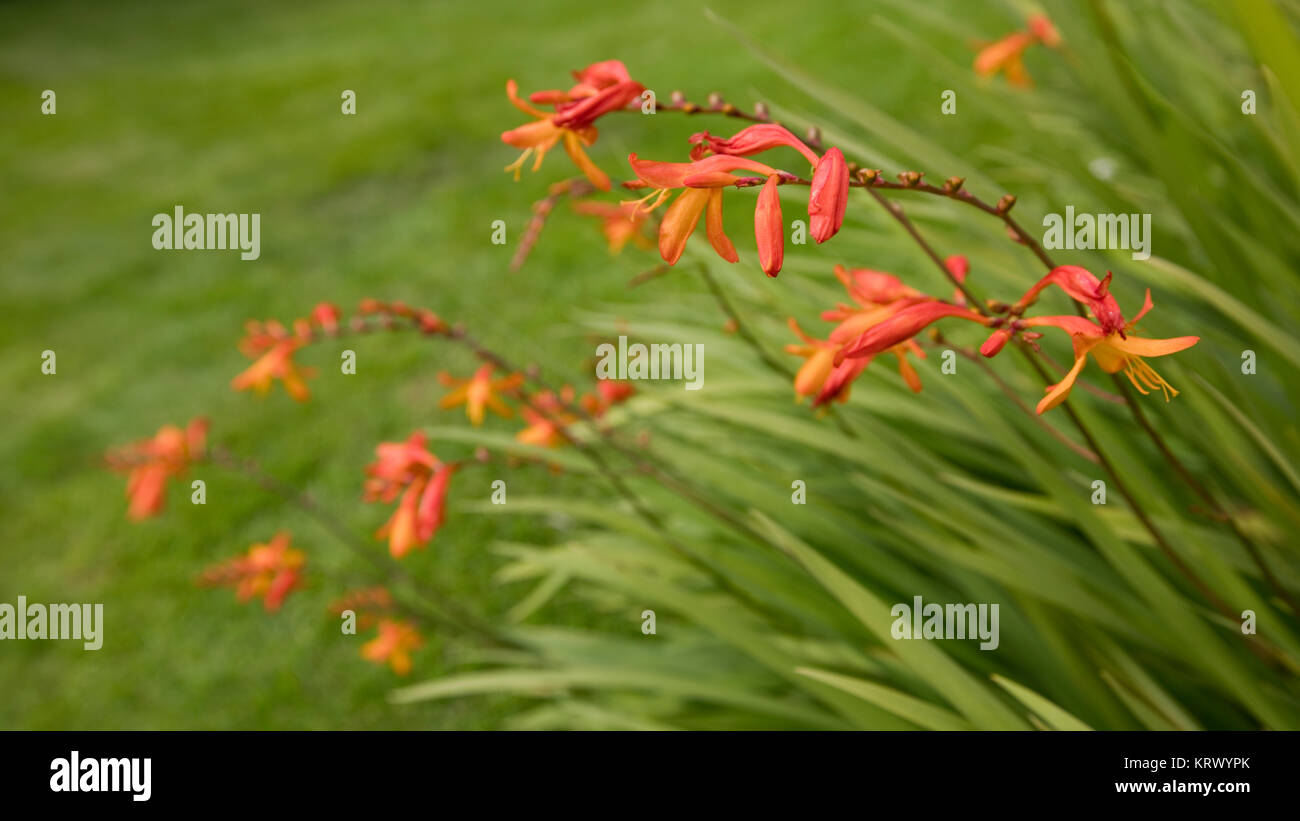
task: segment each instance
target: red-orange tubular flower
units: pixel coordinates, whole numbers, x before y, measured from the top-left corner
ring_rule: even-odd
[[[1143,358],[1172,354],[1190,348],[1199,341],[1199,337],[1187,336],[1164,339],[1141,338],[1135,335],[1136,324],[1152,307],[1150,289],[1146,291],[1143,307],[1131,320],[1125,321],[1117,304],[1108,291],[1110,273],[1103,281],[1078,266],[1062,266],[1055,269],[1029,291],[1018,305],[1029,305],[1045,285],[1056,284],[1072,296],[1088,305],[1096,321],[1077,316],[1046,316],[1032,317],[1014,322],[1013,330],[1041,327],[1056,327],[1070,334],[1075,356],[1073,367],[1060,382],[1047,388],[1047,395],[1038,403],[1037,412],[1041,414],[1065,402],[1090,353],[1104,372],[1111,373],[1123,371],[1135,388],[1144,395],[1159,390],[1168,401],[1178,394]],[[992,339],[984,347],[1000,349],[1001,343],[990,344]],[[1003,338],[1009,337],[1010,333],[1002,329]]]
[[[837,148],[831,147],[821,157],[786,128],[778,124],[757,124],[745,128],[732,137],[725,139],[714,137],[706,131],[692,135],[690,141],[693,145],[690,157],[694,160],[703,159],[708,151],[716,155],[750,156],[780,147],[792,148],[804,156],[813,167],[808,208],[811,235],[818,244],[831,238],[842,226],[846,211],[849,180],[847,163],[842,152]]]
[[[811,184],[808,211],[810,219],[810,234],[819,245],[834,236],[842,226],[846,212],[849,186],[849,175],[846,161],[840,149],[831,147],[816,164]]]
[[[756,211],[756,238],[765,272],[774,276],[779,270],[784,233],[780,221],[779,203],[772,202],[782,171],[742,157],[720,154],[685,163],[644,161],[631,153],[629,161],[638,178],[627,187],[649,187],[655,190],[639,201],[647,213],[657,207],[676,189],[684,189],[664,214],[659,231],[659,248],[662,258],[671,266],[678,261],[701,216],[705,215],[706,233],[715,251],[725,260],[735,263],[739,258],[723,227],[722,210],[722,188],[765,180],[765,198]],[[752,171],[757,177],[742,178],[731,173],[738,170]]]
[[[210,568],[199,578],[202,584],[235,587],[237,599],[242,603],[260,596],[267,612],[277,611],[289,593],[301,586],[303,569],[306,563],[306,555],[301,551],[290,547],[291,535],[281,530],[267,543],[253,545],[247,553]]]
[[[959,318],[989,326],[991,320],[968,308],[933,299],[926,299],[903,308],[882,321],[865,330],[858,338],[845,347],[843,356],[849,358],[871,356],[909,340],[932,323],[945,318]]]
[[[273,320],[264,323],[253,320],[246,323],[246,333],[239,343],[240,352],[255,360],[251,366],[232,379],[231,385],[234,390],[253,390],[260,394],[266,394],[277,379],[283,382],[286,392],[297,401],[305,401],[311,396],[305,380],[313,376],[315,370],[300,368],[292,361],[293,354],[310,340],[313,322],[325,329],[332,327],[337,330],[338,310],[328,303],[322,303],[315,308],[311,321],[300,320],[295,323],[295,332],[291,334],[279,323]]]
[[[515,373],[494,381],[491,377],[495,367],[491,364],[483,364],[471,378],[455,378],[444,372],[438,375],[439,380],[444,386],[454,388],[440,400],[439,407],[448,409],[465,404],[467,416],[473,425],[480,426],[484,420],[486,408],[504,418],[512,417],[512,411],[498,395],[503,392],[513,391],[523,383],[523,374]]]
[[[412,668],[411,651],[421,646],[424,642],[417,629],[410,622],[394,619],[384,619],[379,623],[377,636],[362,646],[360,655],[367,660],[380,664],[387,663],[392,671],[398,675],[407,675]]]
[[[451,477],[457,468],[456,464],[442,462],[426,449],[426,435],[415,431],[405,442],[383,442],[376,448],[377,460],[366,468],[367,478],[365,490],[365,501],[389,503],[400,494],[401,500],[387,523],[376,532],[376,538],[388,540],[391,555],[400,559],[417,547],[424,547],[434,536],[444,521],[445,499]]]
[[[549,390],[540,392],[530,397],[529,403],[521,408],[521,415],[529,425],[516,434],[516,440],[525,444],[551,448],[558,447],[566,443],[565,428],[577,422],[577,416],[565,407],[573,402],[574,392],[571,386],[562,387],[559,396]]]
[[[568,91],[553,90],[537,92],[530,96],[531,103],[554,106],[554,113],[546,113],[519,98],[516,82],[512,79],[507,82],[507,96],[517,108],[536,119],[532,122],[501,134],[502,141],[524,151],[517,160],[505,168],[518,178],[521,168],[529,156],[535,153],[534,172],[539,168],[546,153],[561,141],[570,158],[592,183],[602,190],[610,190],[610,178],[585,154],[584,147],[593,144],[598,136],[593,122],[605,114],[625,108],[644,91],[644,86],[632,80],[621,61],[612,60],[593,64],[573,74],[578,83]]]
[[[600,380],[597,384],[597,392],[593,394],[586,394],[581,397],[580,403],[582,408],[591,416],[600,417],[611,407],[629,399],[636,391],[630,382],[615,380]]]
[[[369,588],[349,591],[333,601],[329,606],[329,612],[339,616],[351,610],[356,617],[356,625],[358,629],[368,629],[379,618],[393,610],[393,599],[390,592],[383,585]]]
[[[165,425],[151,438],[135,442],[107,452],[106,461],[111,469],[127,474],[128,517],[134,520],[140,520],[159,514],[165,505],[166,480],[183,474],[189,466],[204,455],[208,419],[197,418],[190,421],[184,431],[175,425]]]
[[[910,336],[873,354],[851,357],[845,356],[846,350],[860,338],[865,331],[878,325],[908,307],[935,300],[905,285],[894,275],[868,269],[847,269],[837,264],[833,272],[844,285],[855,305],[839,304],[836,309],[823,312],[822,319],[839,323],[827,340],[817,340],[805,335],[792,318],[789,322],[792,329],[804,341],[804,345],[787,345],[787,352],[805,357],[806,361],[796,376],[795,389],[798,396],[813,396],[813,407],[819,406],[833,400],[846,401],[851,384],[865,369],[879,352],[896,356],[900,375],[914,393],[922,389],[920,378],[908,359],[909,354],[925,359],[924,352]]]
[[[1043,15],[1036,15],[1027,20],[1028,30],[1014,32],[982,48],[975,58],[974,69],[978,75],[985,77],[1002,72],[1010,85],[1023,88],[1032,86],[1032,80],[1024,68],[1023,55],[1028,48],[1038,43],[1054,48],[1061,43],[1060,35],[1047,17]]]

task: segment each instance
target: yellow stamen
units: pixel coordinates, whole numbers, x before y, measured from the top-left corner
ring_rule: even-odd
[[[517,183],[521,177],[521,170],[523,165],[527,159],[533,152],[534,148],[530,147],[523,151],[516,161],[506,166],[504,170],[508,172],[513,172],[514,179]],[[540,162],[541,155],[537,158]]]
[[[1125,373],[1137,390],[1144,395],[1148,395],[1151,390],[1161,390],[1167,402],[1180,393],[1167,382],[1143,359],[1137,356],[1128,356],[1125,360]]]
[[[671,189],[656,189],[640,199],[634,200],[620,201],[620,206],[633,205],[635,206],[629,218],[633,218],[642,213],[649,214],[659,206],[671,193]],[[654,201],[649,205],[645,207],[644,203],[653,198]]]

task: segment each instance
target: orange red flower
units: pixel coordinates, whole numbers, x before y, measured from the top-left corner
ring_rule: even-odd
[[[105,456],[110,469],[127,474],[128,517],[134,520],[141,520],[158,514],[164,508],[166,484],[169,479],[182,475],[190,465],[204,456],[208,419],[197,418],[190,421],[184,430],[174,425],[163,425],[152,438],[138,441],[111,451]]]
[[[796,396],[813,396],[813,406],[817,407],[833,400],[847,401],[851,384],[879,353],[889,353],[897,358],[900,375],[915,393],[922,389],[919,376],[908,359],[909,354],[925,359],[925,353],[910,335],[871,352],[855,356],[847,355],[864,334],[912,306],[937,301],[905,285],[894,275],[868,269],[848,269],[838,265],[833,270],[855,305],[840,304],[834,309],[823,312],[822,319],[838,323],[825,341],[806,335],[793,319],[789,320],[790,327],[805,343],[787,345],[786,352],[806,358],[795,378]]]
[[[293,362],[293,354],[311,339],[313,321],[331,334],[337,331],[338,310],[327,303],[321,303],[313,312],[312,321],[300,320],[295,323],[295,333],[290,333],[279,323],[273,320],[264,323],[253,320],[246,323],[246,334],[239,344],[240,351],[255,360],[251,366],[232,379],[231,385],[234,390],[253,390],[262,395],[267,393],[275,380],[281,380],[288,394],[298,401],[305,401],[311,396],[305,380],[315,375],[314,370],[300,368]]]
[[[473,425],[481,426],[487,408],[505,419],[513,415],[511,409],[500,397],[501,393],[513,391],[523,383],[523,374],[516,373],[493,381],[491,377],[495,367],[489,363],[478,368],[471,378],[455,378],[442,371],[438,377],[442,385],[454,388],[440,400],[439,405],[443,410],[465,404],[467,416]]]
[[[291,537],[288,532],[280,531],[267,543],[254,544],[247,553],[210,568],[199,578],[202,584],[235,587],[237,599],[242,603],[260,596],[267,612],[277,611],[287,596],[301,585],[306,559],[305,553],[290,546]]]
[[[389,503],[400,495],[398,506],[385,524],[376,533],[376,538],[388,541],[391,556],[400,559],[417,547],[425,547],[444,522],[445,500],[451,477],[459,465],[439,461],[426,447],[427,436],[416,431],[404,442],[381,443],[376,449],[377,460],[366,468],[365,501]]]
[[[1028,18],[1027,30],[1014,32],[980,49],[974,61],[974,69],[979,76],[986,77],[1002,72],[1011,86],[1024,88],[1032,86],[1032,80],[1024,67],[1023,56],[1026,50],[1037,43],[1053,48],[1058,47],[1062,38],[1048,18],[1042,14]]]
[[[722,227],[722,188],[762,185],[755,208],[755,239],[761,267],[769,276],[775,276],[783,266],[784,228],[778,188],[784,184],[801,181],[797,176],[746,157],[780,147],[794,148],[814,166],[808,209],[812,237],[820,244],[838,232],[845,216],[849,183],[848,166],[841,151],[833,147],[820,156],[781,125],[767,123],[749,126],[730,138],[717,138],[704,131],[692,136],[691,161],[683,163],[645,161],[631,153],[629,161],[638,178],[624,185],[630,188],[652,188],[651,193],[636,202],[649,212],[665,201],[675,189],[684,189],[664,214],[659,230],[659,249],[664,260],[671,266],[678,261],[702,214],[705,218],[706,233],[717,254],[731,263],[739,260],[734,247]],[[749,176],[736,176],[737,171],[751,172]]]
[[[517,433],[515,438],[521,443],[543,447],[559,447],[568,441],[564,432],[566,428],[578,421],[578,417],[567,408],[574,400],[574,392],[571,386],[563,386],[558,397],[553,391],[542,391],[530,397],[528,404],[521,408],[521,415],[527,423],[527,427]]]
[[[572,203],[572,209],[577,213],[599,219],[611,254],[619,254],[629,241],[639,248],[648,248],[652,245],[642,229],[647,221],[647,214],[633,202],[625,202],[616,204],[593,200],[580,200]]]
[[[1088,306],[1095,320],[1077,316],[1039,316],[1013,321],[1011,329],[1000,329],[982,349],[987,357],[995,354],[1009,335],[1026,328],[1055,327],[1070,334],[1075,356],[1074,364],[1062,380],[1046,389],[1046,396],[1038,403],[1037,411],[1040,415],[1066,401],[1090,354],[1105,373],[1123,372],[1138,391],[1144,395],[1160,390],[1167,402],[1179,393],[1145,361],[1146,357],[1164,356],[1190,348],[1199,341],[1199,337],[1187,336],[1164,339],[1141,338],[1135,334],[1137,324],[1152,308],[1150,289],[1146,291],[1143,306],[1132,319],[1126,321],[1109,290],[1110,273],[1101,281],[1085,269],[1075,266],[1059,266],[1037,283],[1017,304],[1015,310],[1021,310],[1032,303],[1042,289],[1054,284]]]
[[[558,143],[562,143],[566,153],[592,184],[603,190],[610,190],[610,179],[587,155],[583,147],[593,145],[598,135],[593,123],[603,115],[626,107],[644,91],[644,86],[632,80],[621,61],[612,60],[593,64],[573,74],[578,83],[568,91],[552,90],[537,92],[530,96],[531,103],[554,106],[554,113],[545,112],[519,98],[517,84],[513,79],[507,82],[507,96],[516,107],[533,118],[533,122],[505,132],[501,136],[502,141],[522,150],[520,157],[506,168],[518,179],[521,168],[530,155],[535,155],[533,170],[538,171],[546,153]]]
[[[404,676],[410,672],[412,665],[411,652],[423,644],[423,640],[418,631],[411,623],[403,620],[385,618],[378,624],[378,635],[361,647],[361,657],[378,664],[387,664],[395,674]]]

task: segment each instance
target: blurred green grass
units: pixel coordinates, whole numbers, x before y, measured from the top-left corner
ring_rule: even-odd
[[[0,648],[0,728],[340,728],[496,726],[516,703],[487,697],[393,708],[384,701],[394,677],[356,657],[361,637],[341,638],[324,605],[338,590],[325,582],[296,597],[276,616],[236,604],[229,592],[195,589],[198,570],[286,527],[320,564],[365,578],[316,525],[230,476],[205,467],[192,475],[208,481],[208,506],[190,506],[182,487],[172,487],[165,516],[138,526],[125,521],[122,481],[97,466],[102,449],[203,413],[213,418],[212,438],[261,459],[269,471],[328,501],[361,534],[379,525],[387,512],[360,504],[361,469],[379,440],[402,438],[421,423],[456,424],[461,416],[436,410],[438,369],[466,372],[473,363],[461,352],[411,339],[361,341],[357,376],[342,378],[334,368],[341,345],[322,345],[304,359],[321,370],[311,403],[297,406],[278,390],[266,400],[232,393],[227,383],[246,363],[234,347],[245,318],[298,317],[323,298],[348,306],[367,295],[432,307],[519,361],[540,361],[552,377],[584,384],[589,345],[559,324],[573,310],[619,297],[647,257],[599,258],[595,224],[557,213],[522,273],[505,270],[530,203],[567,169],[559,152],[517,185],[501,169],[515,154],[497,136],[520,119],[502,94],[508,76],[529,88],[566,86],[569,70],[599,59],[620,58],[662,96],[679,87],[698,100],[717,88],[747,103],[757,92],[786,88],[688,1],[611,8],[569,1],[528,4],[495,1],[470,3],[31,3],[0,6],[0,145],[4,193],[0,200],[3,426],[0,430],[0,599],[104,602],[105,648],[90,654],[68,643],[11,642]],[[784,3],[718,2],[712,6],[774,52],[896,113],[924,106],[924,127],[953,151],[984,139],[936,118],[938,90],[893,41],[865,40],[863,3],[845,1],[796,11]],[[488,541],[537,534],[537,518],[457,516],[456,502],[485,497],[491,477],[476,472],[453,487],[450,522],[430,548],[407,562],[416,578],[434,578],[483,613],[501,613],[521,594],[493,583]],[[262,259],[243,263],[234,252],[169,253],[152,250],[150,218],[181,203],[188,210],[262,214]],[[687,133],[717,124],[682,121],[635,137],[641,155],[676,156]],[[632,128],[609,122],[593,155],[611,173],[631,148]],[[437,637],[417,656],[416,679],[432,678],[451,665]],[[556,488],[541,471],[511,474],[511,493]],[[1005,9],[989,8],[988,36],[1018,23]],[[591,616],[562,600],[555,618],[575,624]],[[490,245],[490,223],[505,219],[512,243]],[[341,90],[357,91],[357,116],[339,114]],[[57,91],[58,115],[39,114],[40,93]],[[44,349],[58,353],[58,375],[39,374]]]

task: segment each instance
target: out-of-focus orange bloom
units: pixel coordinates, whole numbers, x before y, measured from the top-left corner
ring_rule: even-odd
[[[581,405],[586,412],[595,417],[600,417],[611,407],[624,401],[634,395],[635,390],[630,382],[624,381],[602,379],[597,382],[597,392],[593,394],[585,394],[580,401]]]
[[[423,645],[423,640],[416,628],[407,621],[392,619],[382,619],[379,624],[377,636],[362,646],[361,651],[362,657],[377,664],[388,664],[394,673],[404,676],[410,672],[412,664],[410,652]]]
[[[567,385],[562,388],[559,396],[548,390],[536,394],[529,398],[528,404],[521,408],[521,415],[529,425],[515,435],[518,442],[542,447],[558,447],[568,442],[563,430],[579,420],[566,406],[572,404],[574,393],[572,387]]]
[[[536,120],[501,134],[502,141],[523,151],[520,157],[505,170],[514,172],[516,179],[529,156],[535,154],[533,170],[537,171],[548,151],[561,142],[574,163],[594,185],[603,190],[610,190],[610,179],[586,154],[584,147],[593,144],[598,136],[593,124],[600,116],[626,107],[644,91],[644,86],[632,80],[620,61],[603,61],[573,73],[578,83],[566,92],[555,90],[537,92],[529,96],[532,103],[554,106],[554,113],[545,113],[519,97],[517,83],[512,79],[507,82],[507,95],[513,105]]]
[[[234,587],[238,601],[246,602],[255,597],[262,597],[265,609],[270,612],[278,610],[289,593],[301,586],[306,557],[302,551],[290,547],[291,535],[281,530],[269,543],[253,545],[246,554],[210,568],[199,578],[202,584]]]
[[[442,371],[438,376],[440,383],[453,389],[440,400],[439,407],[449,409],[465,403],[467,416],[473,425],[480,426],[485,418],[485,409],[490,409],[503,418],[512,417],[512,412],[498,394],[516,389],[523,383],[523,374],[516,373],[493,381],[491,377],[495,367],[491,364],[483,364],[471,378],[455,378]]]
[[[310,317],[311,322],[318,326],[328,335],[332,336],[338,333],[341,310],[331,302],[322,302],[315,306]]]
[[[643,228],[649,216],[633,202],[615,204],[593,200],[580,200],[573,203],[572,207],[575,212],[601,220],[603,232],[607,240],[610,254],[619,254],[630,240],[636,247],[646,249],[653,247],[650,239],[645,235]]]
[[[165,505],[165,487],[168,479],[183,474],[192,463],[204,456],[208,419],[200,417],[190,421],[184,430],[172,425],[163,425],[152,438],[138,441],[108,452],[105,459],[111,469],[127,474],[128,517],[136,521],[158,514]]]
[[[974,61],[974,69],[978,75],[985,77],[1002,72],[1010,85],[1023,88],[1033,86],[1032,80],[1023,65],[1023,55],[1030,46],[1039,43],[1054,48],[1060,45],[1061,37],[1048,18],[1043,15],[1036,15],[1027,20],[1028,30],[1014,32],[980,49]]]
[[[1142,395],[1159,390],[1168,401],[1178,394],[1144,359],[1172,354],[1190,348],[1199,341],[1199,337],[1187,336],[1164,339],[1141,338],[1135,335],[1136,325],[1152,307],[1150,289],[1146,291],[1143,307],[1131,320],[1125,321],[1117,303],[1109,293],[1110,273],[1103,281],[1078,266],[1060,266],[1046,276],[1028,292],[1016,306],[1017,311],[1032,303],[1045,286],[1055,284],[1088,306],[1096,321],[1077,316],[1039,316],[1014,321],[1010,330],[999,328],[981,350],[987,356],[995,355],[1010,334],[1025,328],[1056,327],[1070,334],[1075,356],[1074,365],[1060,382],[1047,388],[1046,395],[1036,407],[1039,415],[1065,402],[1090,353],[1104,372],[1111,373],[1123,372]]]
[[[376,622],[381,615],[390,612],[393,608],[393,600],[389,591],[383,585],[346,592],[332,602],[328,608],[331,613],[341,616],[345,612],[351,610],[356,616],[358,629],[367,629]]]
[[[301,336],[288,336],[274,341],[266,351],[247,369],[232,379],[231,385],[234,390],[253,390],[259,394],[265,395],[277,379],[283,383],[287,393],[297,401],[306,401],[311,395],[305,380],[315,375],[314,369],[300,368],[293,361],[293,354],[306,343]],[[259,343],[246,341],[241,347],[250,349]]]
[[[404,442],[381,443],[377,448],[377,461],[368,466],[365,493],[366,502],[390,502],[400,494],[401,498],[391,517],[376,533],[376,538],[388,540],[391,555],[400,559],[417,547],[423,547],[432,539],[444,520],[445,499],[451,477],[457,468],[457,464],[441,462],[427,450],[425,435],[416,431]]]
[[[717,155],[750,156],[780,147],[792,148],[800,153],[816,168],[821,160],[815,152],[783,126],[773,123],[749,125],[730,138],[720,138],[710,135],[708,131],[693,134],[688,141],[693,145],[690,156],[693,161],[703,159],[711,153]]]

